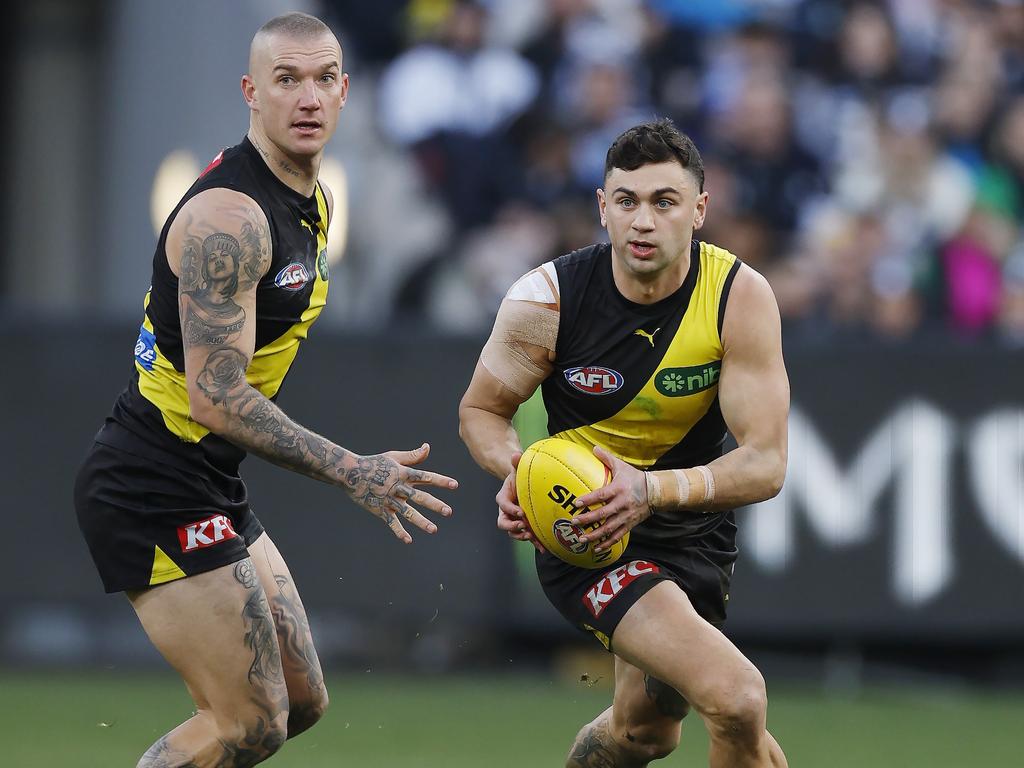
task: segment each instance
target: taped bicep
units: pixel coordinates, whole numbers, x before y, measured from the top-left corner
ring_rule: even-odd
[[[522,398],[528,398],[552,370],[559,325],[559,305],[557,283],[552,278],[555,269],[549,263],[526,275],[511,288],[499,308],[492,332],[481,353],[480,364],[493,376],[507,388]]]

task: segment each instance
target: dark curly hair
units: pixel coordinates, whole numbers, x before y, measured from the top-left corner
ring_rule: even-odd
[[[700,154],[692,140],[677,128],[671,119],[662,118],[631,127],[618,136],[611,145],[606,155],[605,178],[615,168],[632,171],[644,165],[676,160],[698,180],[699,191],[703,193],[704,179],[704,168]]]

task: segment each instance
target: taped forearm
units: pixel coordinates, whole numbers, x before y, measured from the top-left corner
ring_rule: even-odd
[[[715,477],[707,465],[683,469],[650,471],[645,473],[649,505],[653,513],[682,509],[710,511],[715,499]]]

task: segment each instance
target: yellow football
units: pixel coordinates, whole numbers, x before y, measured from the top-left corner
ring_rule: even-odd
[[[562,438],[545,438],[529,446],[523,454],[516,472],[516,489],[520,506],[524,511],[531,530],[548,552],[571,564],[585,568],[600,568],[617,561],[628,544],[628,534],[610,548],[600,553],[593,552],[597,542],[581,542],[579,538],[595,526],[582,526],[574,522],[573,516],[589,510],[576,508],[573,503],[577,498],[605,485],[611,480],[611,472],[588,448]]]

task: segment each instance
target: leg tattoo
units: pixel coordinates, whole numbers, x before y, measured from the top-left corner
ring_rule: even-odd
[[[137,768],[199,768],[188,755],[170,746],[166,734],[150,747],[137,764]]]
[[[235,578],[244,586],[252,592],[243,609],[242,616],[246,627],[245,642],[255,655],[248,674],[250,683],[255,687],[263,689],[269,684],[278,685],[283,683],[280,651],[275,635],[275,630],[270,608],[263,590],[259,588],[251,561],[247,559],[235,565]]]
[[[571,750],[566,764],[567,768],[644,768],[650,760],[631,753],[613,737],[608,715],[605,715],[582,729]]]
[[[277,629],[284,662],[306,675],[307,683],[311,691],[320,691],[324,684],[323,676],[313,644],[308,622],[300,606],[286,594],[285,589],[289,583],[288,577],[281,575],[274,575],[279,592],[271,597],[270,606]]]

